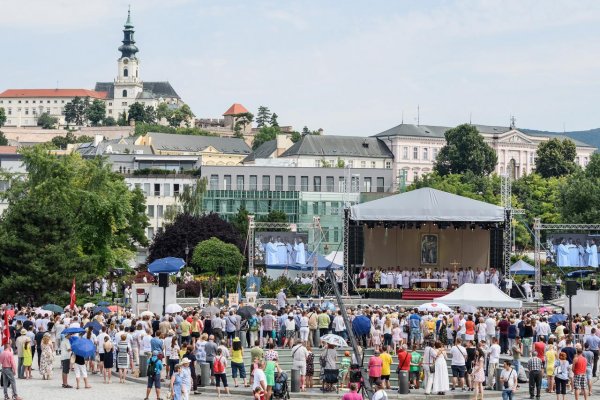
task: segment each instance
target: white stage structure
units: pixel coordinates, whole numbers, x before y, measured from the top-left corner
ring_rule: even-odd
[[[522,308],[522,300],[513,299],[493,284],[477,284],[465,283],[448,295],[434,299],[434,302],[437,302],[452,306],[494,307],[499,308]]]

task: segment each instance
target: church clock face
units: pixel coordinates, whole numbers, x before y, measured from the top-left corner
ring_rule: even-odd
[[[123,61],[124,64],[127,65],[129,61],[126,57]]]

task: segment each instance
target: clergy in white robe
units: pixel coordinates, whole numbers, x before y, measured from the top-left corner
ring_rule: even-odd
[[[474,272],[472,268],[469,268],[466,272],[466,276],[465,283],[474,283]]]
[[[496,271],[491,275],[490,279],[490,283],[498,287],[499,287],[499,283],[500,279],[499,280],[499,275],[498,271]]]
[[[287,264],[290,265],[295,263],[295,255],[292,244],[288,242],[286,242],[287,260]]]
[[[485,273],[483,270],[479,270],[479,272],[476,279],[476,283],[479,284],[485,284]]]
[[[279,264],[279,262],[277,252],[277,247],[273,241],[272,240],[265,245],[266,261],[266,265],[275,265]]]
[[[563,240],[557,247],[557,266],[561,267],[570,266],[569,257],[569,251],[566,245]]]
[[[283,242],[282,243],[281,238],[277,238],[275,245],[277,249],[277,254],[278,264],[285,265],[289,265],[288,258],[287,248]]]
[[[587,265],[591,267],[597,268],[598,266],[598,254],[597,247],[595,243],[595,240],[591,240],[588,244],[586,248],[586,253],[588,257],[588,261]]]
[[[397,288],[403,287],[403,276],[399,269],[397,270],[395,274],[395,283]]]
[[[402,284],[404,289],[406,289],[410,288],[411,276],[409,271],[405,270],[402,273]]]
[[[387,273],[387,277],[388,285],[389,288],[395,288],[395,274],[393,270],[389,270]]]
[[[569,265],[572,267],[578,267],[579,265],[579,251],[576,245],[571,242],[571,243],[567,245],[567,247],[569,254],[568,258],[569,260]]]
[[[579,240],[577,240],[576,245],[578,250],[579,256],[579,266],[583,267],[588,265],[588,256],[586,252],[584,247],[581,244]]]
[[[387,274],[385,271],[381,271],[380,282],[380,287],[383,288],[387,288],[388,283]]]
[[[296,253],[296,260],[295,260],[297,264],[306,264],[306,257],[305,246],[301,238],[298,238],[298,242],[295,242],[294,249]]]

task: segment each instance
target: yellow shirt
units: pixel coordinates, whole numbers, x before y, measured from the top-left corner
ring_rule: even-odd
[[[391,370],[392,358],[390,354],[386,352],[384,352],[380,354],[380,358],[382,359],[382,375],[389,375],[391,374]]]
[[[431,319],[427,321],[427,327],[430,333],[431,331],[431,333],[435,332],[436,322],[436,320],[435,319]]]
[[[181,323],[181,335],[185,337],[190,336],[191,325],[187,320],[183,320]]]
[[[545,354],[546,360],[546,374],[550,376],[554,376],[554,370],[555,366],[554,365],[556,358],[556,353],[553,349],[549,351]]]
[[[239,364],[243,363],[243,357],[242,350],[232,350],[231,353],[231,361]]]

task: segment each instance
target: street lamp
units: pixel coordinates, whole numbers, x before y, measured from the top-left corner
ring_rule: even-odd
[[[185,254],[186,258],[185,260],[186,264],[186,267],[188,263],[188,259],[189,249],[190,251],[188,244],[186,240]]]

